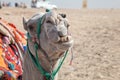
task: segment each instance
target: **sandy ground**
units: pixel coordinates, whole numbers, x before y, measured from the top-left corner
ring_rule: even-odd
[[[95,9],[82,9],[78,10],[66,9],[60,9],[56,11],[60,13],[66,13],[71,26],[70,25],[70,30],[74,39],[74,44],[73,48],[74,58],[73,63],[74,64],[70,65],[69,64],[71,57],[71,53],[69,54],[62,67],[59,73],[59,80],[120,80],[120,9]],[[43,10],[39,9],[30,9],[12,8],[4,8],[0,10],[0,17],[1,17],[10,22],[14,23],[17,27],[23,31],[24,31],[22,24],[22,17],[29,18],[34,14],[39,12],[43,12]]]

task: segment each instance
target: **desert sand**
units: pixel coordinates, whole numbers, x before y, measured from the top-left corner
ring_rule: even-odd
[[[57,12],[59,13],[63,13],[67,14],[67,17],[70,23],[69,31],[70,29],[71,33],[72,37],[73,35],[74,42],[73,51],[74,57],[72,65],[69,65],[71,57],[71,53],[69,53],[62,67],[59,72],[59,79],[57,80],[120,80],[120,9],[76,9],[58,9]],[[44,10],[42,9],[33,9],[11,8],[4,8],[0,9],[0,16],[9,22],[14,23],[18,29],[19,29],[25,32],[25,31],[23,28],[22,21],[22,17],[29,18],[34,14],[40,12],[44,12]]]

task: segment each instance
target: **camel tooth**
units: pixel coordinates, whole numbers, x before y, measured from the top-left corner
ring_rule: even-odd
[[[69,42],[72,38],[70,37],[72,36],[69,36],[67,38]]]
[[[69,41],[69,37],[67,35],[66,40],[67,41]]]
[[[64,37],[61,37],[60,40],[60,42],[63,42],[64,41]]]
[[[65,37],[62,37],[64,43],[65,42],[67,41],[67,36],[63,36]]]
[[[60,38],[59,42],[62,42],[62,38]]]
[[[66,43],[68,40],[66,35],[65,40]]]
[[[64,41],[64,37],[62,37],[61,40],[62,43]]]
[[[64,42],[68,41],[67,40],[67,36],[63,37]]]
[[[65,42],[65,37],[63,37],[63,42]]]
[[[60,37],[59,42],[66,42],[72,39],[71,38],[70,36],[63,36],[65,37]]]

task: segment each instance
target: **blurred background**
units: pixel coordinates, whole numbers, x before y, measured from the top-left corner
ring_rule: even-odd
[[[79,9],[84,7],[91,8],[120,8],[120,0],[0,0],[2,6],[7,6],[14,7],[16,5],[28,7],[30,8],[31,7],[41,7],[42,6],[43,8],[43,4],[47,6],[50,6],[48,5],[53,6],[56,8],[66,8]]]
[[[18,29],[25,32],[22,21],[23,17],[27,18],[25,19],[30,19],[35,13],[44,12],[45,12],[45,8],[55,9],[58,13],[62,13],[66,14],[70,24],[69,30],[74,39],[73,52],[73,56],[70,52],[66,59],[59,73],[59,79],[57,80],[120,80],[120,0],[0,0],[0,2],[2,9],[0,9],[0,17],[1,17],[9,22],[15,24]],[[71,66],[69,64],[72,58],[73,57],[73,61]]]

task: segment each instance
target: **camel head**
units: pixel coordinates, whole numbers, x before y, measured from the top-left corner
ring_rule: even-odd
[[[72,45],[73,44],[73,40],[70,34],[69,33],[68,28],[69,30],[69,23],[65,17],[62,17],[62,15],[58,14],[55,12],[49,11],[51,12],[48,12],[44,14],[37,14],[35,15],[27,21],[23,18],[24,29],[29,33],[33,41],[30,42],[34,42],[34,41],[41,45],[42,49],[47,53],[53,55],[50,53],[60,53],[64,52],[69,49]],[[38,33],[38,29],[40,29],[40,32],[38,36]],[[41,28],[38,28],[39,27]]]

